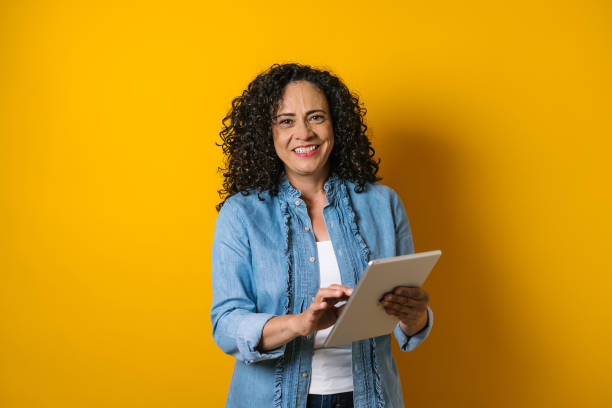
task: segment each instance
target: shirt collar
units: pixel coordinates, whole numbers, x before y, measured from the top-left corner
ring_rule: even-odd
[[[295,202],[301,196],[301,192],[292,186],[287,177],[284,171],[280,179],[279,188],[279,197],[284,200],[290,202]],[[324,184],[324,188],[326,191],[327,202],[331,204],[335,196],[337,191],[339,190],[339,186],[342,181],[335,173],[332,173]]]

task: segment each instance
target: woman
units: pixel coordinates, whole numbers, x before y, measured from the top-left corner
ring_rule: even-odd
[[[212,252],[213,298],[211,313],[215,343],[225,352],[237,358],[227,401],[227,407],[303,407],[308,406],[403,407],[400,381],[391,350],[390,334],[329,349],[320,347],[342,307],[337,305],[350,296],[369,260],[414,252],[410,227],[401,201],[393,190],[377,183],[378,162],[373,159],[374,152],[365,134],[364,109],[338,78],[327,72],[296,64],[274,65],[254,79],[240,97],[234,99],[231,112],[226,116],[221,134],[227,165],[215,233]],[[433,322],[427,293],[420,289],[400,287],[385,295],[380,302],[387,312],[401,319],[394,332],[402,351],[412,350],[426,338]]]

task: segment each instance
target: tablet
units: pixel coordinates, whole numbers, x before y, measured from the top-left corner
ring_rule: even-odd
[[[398,317],[386,313],[379,301],[384,294],[399,286],[421,287],[432,269],[441,255],[441,250],[432,251],[388,258],[373,260],[368,263],[366,270],[324,343],[324,347],[332,347],[364,339],[391,333],[399,321]]]

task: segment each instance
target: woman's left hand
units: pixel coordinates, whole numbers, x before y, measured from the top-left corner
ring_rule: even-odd
[[[398,287],[382,296],[380,302],[388,314],[396,316],[400,319],[400,327],[407,336],[412,336],[424,328],[427,323],[427,307],[429,296],[427,292],[419,288],[409,287]]]

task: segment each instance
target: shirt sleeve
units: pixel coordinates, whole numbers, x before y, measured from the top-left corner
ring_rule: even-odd
[[[392,207],[395,227],[396,247],[396,256],[405,255],[414,253],[414,246],[410,224],[402,202],[398,195],[392,189]]]
[[[216,344],[226,353],[247,364],[255,363],[262,360],[278,358],[283,355],[285,346],[264,352],[257,350],[257,346],[260,342],[264,326],[274,315],[266,313],[256,313],[256,297],[253,289],[252,276],[251,253],[247,232],[238,213],[230,201],[226,201],[220,211],[216,222],[212,250],[212,277],[213,299],[211,310],[211,318],[213,329],[213,338]]]
[[[395,225],[396,243],[396,255],[404,255],[414,253],[414,245],[409,220],[402,202],[397,194],[393,191],[392,198],[393,212]],[[395,327],[394,332],[396,338],[402,351],[410,351],[414,349],[428,337],[433,325],[433,313],[428,305],[427,310],[428,319],[427,323],[423,329],[409,338],[400,328],[399,324]]]
[[[428,319],[425,327],[415,334],[409,337],[404,333],[400,327],[399,322],[396,326],[394,330],[394,334],[398,342],[400,349],[405,352],[408,351],[412,351],[428,337],[433,325],[433,313],[428,305],[427,310]]]

